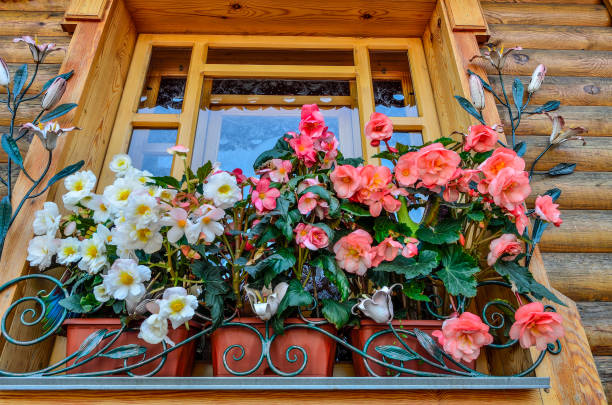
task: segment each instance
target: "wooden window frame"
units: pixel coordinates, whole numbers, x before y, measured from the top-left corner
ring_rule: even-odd
[[[421,38],[371,38],[325,37],[261,36],[154,34],[141,34],[138,38],[107,151],[98,187],[99,191],[112,182],[113,175],[108,166],[113,156],[120,153],[127,153],[133,128],[174,128],[178,130],[177,143],[191,147],[189,158],[191,162],[204,78],[275,78],[298,79],[335,79],[354,80],[357,88],[357,100],[361,132],[361,147],[366,163],[378,163],[378,159],[369,158],[379,151],[370,145],[363,134],[363,127],[375,110],[369,50],[384,51],[406,51],[409,63],[412,81],[419,113],[419,117],[390,117],[396,131],[408,131],[421,132],[425,143],[440,137],[440,127]],[[154,47],[172,47],[191,48],[190,64],[188,69],[182,111],[178,114],[157,114],[137,112],[152,53]],[[212,48],[270,50],[348,50],[354,53],[354,66],[275,65],[231,64],[206,64],[208,47]],[[172,176],[181,176],[183,168],[174,161],[171,172]]]

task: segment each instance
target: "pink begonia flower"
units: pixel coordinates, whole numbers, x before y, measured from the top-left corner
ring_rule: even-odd
[[[285,183],[289,181],[289,175],[292,169],[292,165],[291,161],[287,160],[277,159],[271,159],[270,163],[273,169],[267,173],[269,177],[273,182]]]
[[[247,178],[243,173],[242,169],[238,168],[235,168],[231,173],[236,179],[238,184],[240,185],[247,181]]]
[[[417,239],[413,238],[408,238],[404,247],[403,248],[401,253],[403,257],[410,258],[416,256],[418,253],[418,245],[419,241]]]
[[[524,171],[518,171],[510,167],[506,167],[498,172],[497,176],[490,181],[488,188],[488,192],[493,198],[496,205],[513,211],[517,205],[522,205],[531,192],[528,173]]]
[[[189,148],[186,147],[182,145],[176,145],[169,148],[167,148],[167,153],[171,154],[172,155],[178,154],[181,155],[185,155],[189,152]]]
[[[560,211],[558,210],[559,204],[555,204],[549,194],[544,196],[537,196],[535,203],[535,212],[542,220],[553,223],[557,227],[561,225],[563,221],[560,217]]]
[[[413,186],[417,182],[418,178],[416,163],[417,152],[410,152],[405,154],[400,157],[397,164],[395,168],[395,177],[398,182],[401,186],[408,187]]]
[[[294,150],[297,157],[304,162],[307,167],[313,166],[316,161],[316,152],[314,148],[314,144],[312,139],[306,135],[302,135],[289,140],[290,145]]]
[[[417,175],[425,187],[430,188],[437,186],[444,186],[452,177],[461,161],[460,156],[455,152],[447,149],[440,143],[434,143],[423,148],[418,151],[415,160]]]
[[[365,135],[370,141],[372,146],[378,146],[381,141],[387,141],[391,138],[393,131],[393,123],[385,114],[374,112],[371,116],[369,121],[366,125],[364,131]]]
[[[42,44],[38,42],[37,38],[33,39],[29,36],[23,36],[18,38],[14,38],[13,42],[18,42],[22,41],[26,43],[29,47],[33,58],[35,62],[42,63],[46,57],[49,53],[61,50],[65,50],[66,48],[58,47],[53,43],[46,43]]]
[[[481,164],[478,168],[485,176],[487,180],[493,180],[501,170],[508,167],[515,169],[517,171],[523,171],[525,168],[525,161],[517,155],[512,149],[501,147],[494,150],[493,154]]]
[[[303,105],[301,111],[301,120],[299,126],[299,130],[301,134],[312,139],[316,139],[321,137],[327,129],[324,120],[323,116],[319,110],[319,107],[315,104],[308,105]]]
[[[393,261],[397,257],[399,250],[403,247],[400,243],[394,240],[389,236],[378,245],[372,248],[372,256],[371,261],[372,267],[376,267],[384,261]]]
[[[494,148],[498,140],[498,134],[494,129],[486,125],[474,125],[469,127],[469,132],[465,140],[464,149],[466,151],[473,150],[480,153],[488,152]]]
[[[519,254],[523,252],[523,247],[514,234],[503,234],[502,236],[491,241],[489,247],[490,251],[487,257],[487,262],[489,266],[493,266],[497,261],[500,258],[505,261],[513,261]]]
[[[383,208],[389,212],[397,212],[401,206],[401,202],[395,198],[401,190],[397,189],[392,183],[392,175],[388,167],[368,165],[361,168],[360,172],[362,184],[362,187],[350,199],[360,203],[368,205],[371,215],[375,217],[379,216]]]
[[[540,302],[533,302],[522,306],[515,312],[515,323],[510,327],[509,338],[519,340],[521,347],[526,349],[530,347],[534,346],[541,351],[545,350],[548,343],[553,343],[564,336],[564,329],[562,325],[562,316],[554,312],[544,311],[544,305]]]
[[[300,182],[296,190],[298,194],[300,194],[309,187],[314,186],[320,186],[324,185],[315,178],[307,178]]]
[[[347,271],[361,276],[365,274],[367,269],[371,267],[371,245],[373,241],[372,237],[365,231],[359,229],[343,237],[335,244],[333,248],[339,267]]]
[[[510,215],[514,217],[517,231],[522,236],[526,228],[529,224],[529,219],[526,215],[525,211],[525,207],[521,204],[516,206],[514,210],[511,211],[506,215]]]
[[[445,188],[443,195],[444,200],[450,202],[454,202],[458,200],[461,193],[468,193],[470,190],[470,182],[479,182],[478,170],[458,168]]]
[[[360,168],[357,168],[350,165],[340,165],[333,170],[330,176],[335,191],[339,198],[349,198],[353,196],[357,190],[361,187],[362,183],[360,172]]]
[[[270,183],[269,179],[261,179],[258,183],[256,187],[252,192],[251,196],[251,200],[257,211],[260,214],[264,212],[272,210],[276,208],[276,199],[280,196],[280,192],[278,189],[269,187]]]
[[[321,219],[324,218],[328,211],[328,206],[327,202],[323,200],[316,194],[312,192],[307,192],[299,198],[298,203],[298,208],[299,212],[303,215],[307,215],[315,209],[315,215]]]
[[[480,348],[493,342],[493,337],[489,332],[489,326],[483,323],[479,316],[469,312],[465,312],[458,316],[456,314],[452,317],[444,321],[442,325],[442,330],[437,330],[432,332],[432,336],[436,337],[446,353],[452,356],[453,359],[458,362],[462,361],[466,362],[470,362],[477,359],[480,353]]]
[[[294,230],[296,234],[296,242],[300,247],[315,251],[316,250],[327,247],[329,243],[329,239],[327,233],[323,229],[309,224],[299,223]]]

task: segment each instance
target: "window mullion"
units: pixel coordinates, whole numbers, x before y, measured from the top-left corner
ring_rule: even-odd
[[[366,45],[357,45],[354,49],[354,62],[357,75],[356,75],[358,106],[361,126],[361,141],[364,161],[369,164],[379,164],[379,159],[370,157],[379,152],[378,148],[372,147],[365,137],[364,128],[374,110],[374,99],[370,64],[369,51]]]

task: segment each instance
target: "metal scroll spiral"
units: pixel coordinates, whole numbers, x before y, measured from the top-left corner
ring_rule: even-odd
[[[386,328],[372,334],[362,347],[356,347],[333,333],[331,328],[325,328],[327,321],[307,318],[299,311],[300,323],[288,323],[282,328],[285,333],[295,329],[307,329],[333,340],[361,358],[368,373],[373,376],[383,376],[373,369],[374,365],[382,367],[388,375],[398,376],[403,375],[445,377],[452,375],[466,377],[487,376],[449,357],[428,334],[418,329],[396,329],[391,322]],[[77,351],[56,363],[37,371],[24,373],[14,373],[0,370],[0,376],[53,376],[64,372],[74,376],[128,375],[136,376],[139,368],[148,364],[154,365],[151,370],[138,376],[153,376],[163,368],[169,353],[205,335],[211,334],[214,329],[210,319],[197,314],[204,322],[201,330],[171,347],[162,341],[159,354],[147,356],[146,350],[136,343],[117,347],[119,337],[130,330],[125,326],[118,330],[98,330],[86,338]],[[0,293],[20,282],[34,279],[50,281],[54,286],[50,294],[42,290],[32,297],[24,297],[14,302],[2,317],[0,326],[3,337],[12,344],[27,346],[41,342],[55,333],[67,317],[68,311],[57,304],[59,300],[70,295],[59,280],[44,274],[33,274],[17,278],[0,287]],[[247,350],[257,349],[240,342],[230,343],[224,350],[222,358],[225,369],[232,375],[245,376],[257,373],[265,360],[272,373],[281,376],[297,376],[304,372],[309,360],[307,346],[292,344],[284,351],[286,364],[298,366],[294,371],[281,370],[272,358],[270,348],[278,343],[278,336],[270,322],[258,327],[235,319],[235,313],[222,322],[221,328],[245,328],[255,335],[261,346],[261,352],[255,364],[244,372],[231,368],[247,358]],[[481,316],[492,331],[502,331],[513,320],[515,308],[506,301],[492,300],[483,306]],[[8,317],[16,311],[18,304],[32,301],[36,307],[24,309],[18,316],[24,326],[33,326],[45,321],[42,336],[23,342],[8,335],[6,326]],[[78,368],[97,359],[108,358],[121,359],[122,367],[81,373]],[[537,368],[547,354],[558,354],[561,350],[561,344],[558,340],[553,344],[549,344],[529,367],[513,376],[519,377],[527,375]],[[442,304],[441,298],[432,296],[432,306],[428,309],[440,319],[444,319],[447,315],[439,314]],[[504,342],[495,342],[487,346],[491,350],[505,349],[517,344],[517,340],[508,339]],[[393,346],[375,346],[376,338],[391,334],[393,338]],[[510,284],[499,281],[480,282],[478,287],[496,286],[511,289]],[[460,297],[457,308],[461,311],[469,305],[469,300]],[[61,309],[49,315],[53,304]],[[367,352],[373,347],[378,354],[373,355]],[[554,307],[546,306],[546,310],[554,312]],[[532,300],[526,295],[525,300]]]

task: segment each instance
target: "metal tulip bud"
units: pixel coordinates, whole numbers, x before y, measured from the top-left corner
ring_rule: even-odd
[[[58,103],[61,98],[65,92],[67,83],[65,79],[58,77],[53,82],[47,90],[43,98],[41,103],[44,110],[48,110]]]
[[[544,79],[546,72],[546,68],[544,64],[539,64],[534,71],[528,88],[528,93],[530,94],[535,92],[539,90]]]
[[[10,81],[10,75],[7,64],[6,63],[3,58],[0,57],[0,86],[8,86],[8,85]]]
[[[265,321],[269,320],[276,314],[279,305],[286,293],[289,285],[285,282],[281,282],[272,290],[266,286],[262,290],[258,290],[245,286],[244,289],[246,292],[247,297],[256,316]]]
[[[385,324],[391,322],[394,316],[394,311],[391,296],[392,289],[399,284],[395,284],[390,287],[385,286],[378,290],[375,290],[371,298],[359,298],[359,302],[352,308],[352,313],[356,314],[355,309],[359,309],[363,314],[377,323]]]
[[[485,102],[484,89],[481,81],[479,77],[473,74],[471,74],[469,78],[469,86],[471,98],[474,106],[477,110],[481,111],[485,106]]]

